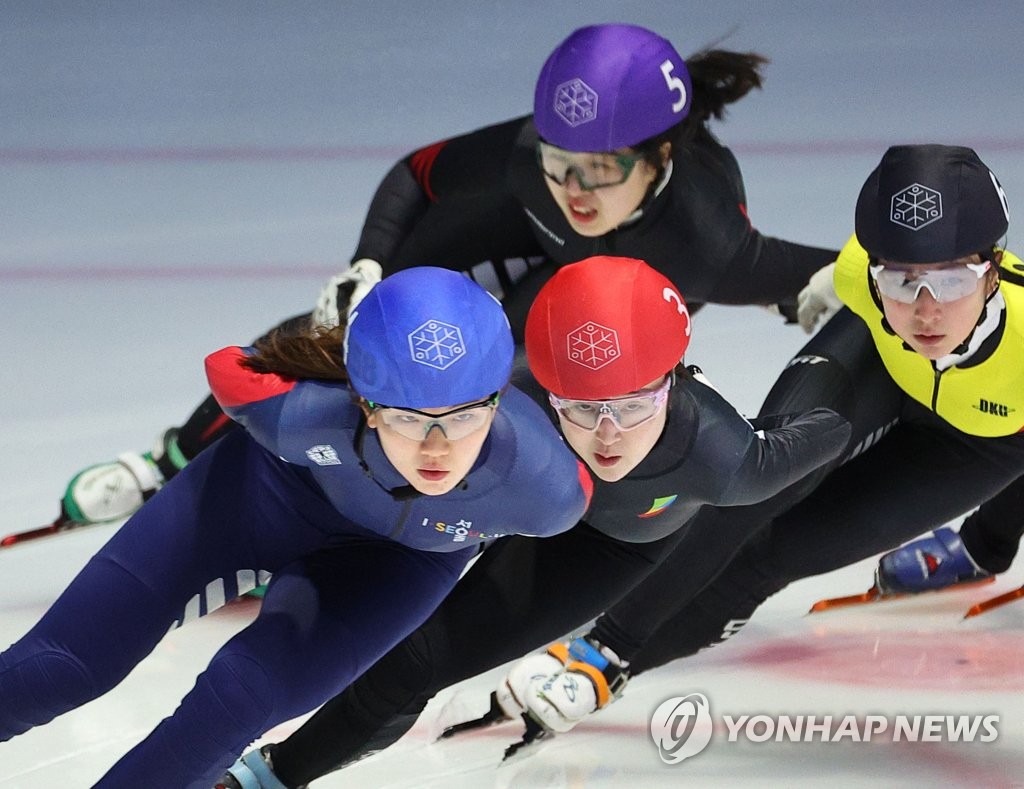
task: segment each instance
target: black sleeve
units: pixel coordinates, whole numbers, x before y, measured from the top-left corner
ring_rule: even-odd
[[[520,205],[510,193],[507,180],[508,162],[525,119],[520,118],[429,145],[410,154],[391,169],[373,196],[353,259],[370,258],[382,263],[385,273],[415,265],[444,265],[450,268],[466,269],[483,260],[535,254],[539,248],[527,224]]]
[[[394,270],[393,260],[395,251],[401,242],[410,232],[429,207],[429,200],[408,169],[407,159],[397,163],[386,175],[373,196],[352,261],[367,258],[380,262],[387,274]]]
[[[795,304],[796,297],[814,272],[836,259],[839,250],[807,246],[761,234],[751,223],[748,214],[746,194],[740,167],[733,153],[710,135],[702,137],[688,152],[692,159],[714,176],[718,182],[729,187],[728,201],[735,204],[730,210],[716,215],[729,217],[729,221],[724,221],[720,232],[730,239],[739,237],[743,240],[733,246],[734,252],[706,301],[724,304]]]
[[[761,440],[753,442],[746,457],[730,481],[719,502],[723,505],[751,504],[766,499],[840,456],[849,442],[851,431],[849,423],[833,411],[823,408],[816,408],[806,413],[785,418],[782,424],[760,432]]]
[[[794,304],[797,294],[807,283],[813,273],[836,259],[838,250],[807,246],[763,235],[753,228],[748,228],[744,242],[727,268],[726,273],[716,284],[707,301],[725,304]]]
[[[813,408],[805,413],[778,418],[768,428],[756,432],[714,389],[702,382],[698,372],[692,392],[696,398],[700,424],[691,453],[693,462],[709,470],[706,474],[693,473],[694,483],[704,478],[713,488],[702,492],[706,502],[720,506],[746,505],[765,500],[817,469],[838,458],[846,448],[851,434],[850,424],[842,416],[827,408]]]

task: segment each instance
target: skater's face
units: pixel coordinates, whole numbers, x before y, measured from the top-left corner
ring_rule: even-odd
[[[367,426],[376,430],[383,450],[389,461],[414,489],[425,495],[442,495],[450,491],[468,474],[478,457],[493,420],[498,400],[496,395],[483,401],[446,408],[433,408],[414,410],[382,406],[367,408]]]
[[[988,262],[982,260],[979,254],[953,261],[931,264],[900,264],[880,260],[878,266],[872,266],[871,273],[880,297],[886,318],[893,331],[915,351],[929,360],[936,360],[950,353],[967,339],[981,317],[985,302],[998,285],[998,275]]]
[[[597,237],[610,232],[627,220],[640,206],[658,174],[658,169],[631,149],[622,149],[612,152],[584,153],[566,151],[542,142],[538,150],[539,163],[548,189],[574,231],[582,236]],[[661,153],[666,161],[671,145],[665,144]]]
[[[637,392],[607,401],[594,401],[589,409],[571,405],[588,401],[559,401],[566,406],[556,408],[562,432],[567,442],[598,478],[607,482],[615,482],[626,476],[647,456],[663,432],[667,417],[666,403],[670,377],[663,375]]]

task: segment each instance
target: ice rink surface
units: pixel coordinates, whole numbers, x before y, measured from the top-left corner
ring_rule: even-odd
[[[858,187],[889,144],[937,142],[972,145],[1002,179],[1012,209],[1008,247],[1020,251],[1018,205],[1024,205],[1024,61],[1019,56],[1024,7],[1008,2],[715,2],[579,3],[377,2],[65,3],[13,0],[0,9],[0,380],[0,532],[48,523],[73,472],[130,448],[143,450],[164,427],[181,422],[204,395],[202,356],[226,344],[243,344],[284,317],[309,310],[323,280],[347,263],[375,185],[400,155],[427,142],[530,111],[534,78],[548,51],[574,27],[598,21],[630,21],[657,29],[686,55],[710,44],[770,56],[764,89],[739,102],[715,129],[738,156],[746,178],[751,219],[766,234],[837,247],[850,233]],[[503,748],[519,735],[511,724],[453,741],[432,743],[443,724],[481,713],[496,672],[444,692],[401,744],[314,785],[352,789],[384,787],[659,787],[663,786],[1004,787],[1024,784],[1024,601],[967,622],[960,619],[969,604],[1024,583],[1019,566],[990,586],[810,617],[804,612],[818,597],[861,591],[870,584],[871,561],[794,585],[765,605],[746,629],[730,642],[637,679],[620,702],[522,759],[498,766]],[[218,645],[254,615],[256,602],[242,602],[169,635],[123,684],[105,697],[0,747],[0,787],[16,789],[87,787],[174,707]],[[754,412],[780,368],[806,338],[758,308],[711,308],[699,313],[689,356],[742,411]],[[24,634],[112,529],[108,525],[0,552],[0,647]],[[679,765],[662,764],[647,727],[663,700],[701,692],[708,699],[714,732],[708,749]],[[730,722],[744,715],[882,718],[891,728],[868,741],[759,742],[757,726],[730,741]],[[926,716],[998,716],[998,736],[992,742],[893,742],[896,719]],[[267,736],[278,740],[297,724],[287,724]]]

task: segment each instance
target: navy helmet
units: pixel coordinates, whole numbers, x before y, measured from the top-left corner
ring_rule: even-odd
[[[1005,194],[995,176],[972,149],[966,147],[927,144],[890,147],[862,187],[856,205],[855,230],[858,241],[872,257],[907,263],[927,263],[952,260],[990,249],[1006,234],[1009,218]]]

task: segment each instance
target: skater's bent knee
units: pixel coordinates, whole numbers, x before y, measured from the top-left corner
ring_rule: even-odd
[[[241,728],[260,733],[275,707],[275,688],[262,665],[250,656],[229,653],[216,656],[197,682],[196,690],[201,694],[197,700],[200,705],[210,707],[200,712],[204,718],[211,721],[232,721]]]
[[[80,706],[98,695],[104,690],[77,657],[66,652],[49,650],[39,652],[19,661],[4,665],[0,673],[0,742],[31,728],[48,722],[59,715]]]

